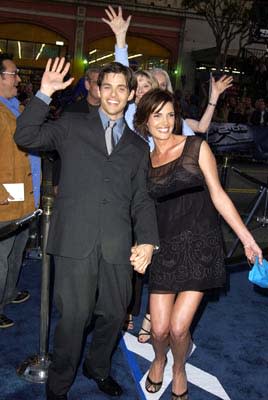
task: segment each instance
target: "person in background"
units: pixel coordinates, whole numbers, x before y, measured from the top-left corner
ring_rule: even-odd
[[[16,97],[19,83],[21,82],[19,75],[19,71],[12,59],[8,54],[1,54],[0,57],[0,227],[2,228],[34,211],[39,202],[40,182],[40,161],[39,157],[31,156],[21,149],[14,143],[13,138],[15,131],[17,118],[20,114],[19,102]],[[20,291],[17,287],[23,257],[23,253],[29,236],[29,229],[26,227],[16,231],[7,237],[0,238],[0,329],[8,328],[14,325],[14,321],[7,317],[4,312],[5,306],[9,303],[19,304],[24,302],[29,299],[30,295],[26,290]],[[13,201],[14,199],[4,184],[16,184],[21,182],[24,186],[24,201]]]
[[[262,264],[262,252],[240,217],[231,200],[221,186],[218,176],[216,160],[206,141],[196,136],[187,137],[181,134],[181,122],[177,102],[169,91],[156,89],[145,94],[139,102],[133,126],[142,134],[152,136],[156,146],[151,154],[148,178],[148,191],[155,201],[161,248],[154,256],[149,271],[149,286],[152,341],[155,355],[145,383],[146,390],[153,394],[159,391],[162,385],[168,347],[172,350],[174,362],[171,400],[188,400],[188,394],[185,364],[191,341],[190,327],[205,292],[210,289],[224,286],[226,277],[222,239],[219,223],[218,213],[223,217],[242,242],[247,259],[253,264],[256,256]]]
[[[252,115],[250,119],[250,123],[253,125],[258,126],[268,126],[268,112],[265,103],[264,99],[261,98],[256,101],[256,108]]]
[[[222,123],[227,123],[228,121],[228,115],[229,111],[228,107],[227,100],[225,97],[221,97],[223,98],[220,98],[215,109],[215,111],[212,120],[213,122]]]
[[[243,103],[243,113],[244,119],[246,124],[249,124],[250,122],[251,117],[254,111],[254,107],[252,105],[252,101],[251,97],[247,96],[242,99]]]
[[[29,83],[25,84],[21,92],[18,96],[18,99],[23,106],[26,106],[29,102],[33,96],[34,95],[33,90],[33,86],[31,82],[27,82]]]
[[[173,93],[173,90],[170,78],[168,74],[164,69],[160,68],[152,68],[151,72],[152,74],[157,80],[161,89],[171,91],[169,92]]]
[[[70,104],[63,110],[69,112],[88,112],[95,107],[99,107],[100,103],[100,100],[98,88],[98,84],[97,84],[100,68],[98,67],[92,67],[87,70],[85,74],[84,81],[85,88],[87,92],[87,96],[74,103]]]

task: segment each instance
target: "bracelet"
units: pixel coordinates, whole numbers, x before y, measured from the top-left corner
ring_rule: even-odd
[[[217,103],[213,103],[209,101],[208,104],[215,107]]]

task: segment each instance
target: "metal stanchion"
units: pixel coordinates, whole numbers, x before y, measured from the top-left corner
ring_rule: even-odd
[[[224,189],[226,189],[227,179],[227,178],[229,167],[230,158],[229,155],[225,155],[227,156],[224,156],[223,163],[221,170],[220,177],[221,184]]]
[[[43,208],[42,223],[42,271],[41,294],[40,319],[40,333],[39,354],[28,357],[17,369],[17,373],[21,378],[34,383],[45,383],[47,378],[48,368],[51,361],[51,357],[48,353],[48,339],[49,317],[49,299],[50,277],[50,256],[46,254],[46,248],[51,214],[53,202],[53,197],[49,196],[43,196],[42,199]]]
[[[261,223],[263,227],[265,227],[267,223],[267,217],[266,213],[267,213],[268,191],[268,182],[266,183],[241,171],[234,167],[232,167],[232,170],[237,173],[241,176],[250,181],[254,183],[259,185],[259,193],[257,197],[253,206],[249,212],[248,216],[244,222],[246,226],[248,226],[252,219],[255,213],[263,199],[265,199],[265,206],[264,213],[263,217],[259,218],[257,218],[257,221]],[[236,238],[231,249],[229,251],[227,255],[227,259],[231,257],[235,251],[241,239],[237,238]]]

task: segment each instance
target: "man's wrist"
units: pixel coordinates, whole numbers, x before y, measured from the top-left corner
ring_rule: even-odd
[[[49,97],[51,97],[53,95],[54,91],[46,87],[41,86],[40,89],[41,92],[45,95]]]
[[[46,103],[48,106],[52,100],[52,98],[45,93],[40,89],[41,90],[38,90],[35,96]]]

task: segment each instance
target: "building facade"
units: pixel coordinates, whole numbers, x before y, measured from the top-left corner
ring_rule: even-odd
[[[113,53],[115,40],[109,27],[102,22],[101,18],[106,16],[103,9],[110,4],[116,6],[120,3],[124,10],[124,16],[133,15],[127,39],[129,47],[130,65],[135,69],[141,68],[149,69],[155,66],[165,68],[170,74],[174,85],[185,90],[193,90],[194,83],[199,73],[198,68],[207,64],[212,66],[215,55],[215,39],[211,29],[205,19],[193,12],[183,10],[181,6],[181,0],[123,0],[111,1],[97,0],[11,0],[0,0],[0,51],[13,53],[15,61],[21,70],[21,75],[24,82],[32,81],[37,87],[48,57],[64,56],[71,61],[71,73],[77,80],[87,67],[97,64],[101,65],[114,59]],[[238,45],[238,39],[230,46],[230,54],[236,54]],[[256,51],[264,52],[265,45],[253,45],[247,48],[256,47]]]
[[[24,82],[31,81],[37,83],[48,58],[58,56],[64,56],[71,61],[72,69],[71,73],[78,79],[83,73],[86,66],[112,61],[114,57],[113,53],[115,40],[109,27],[102,22],[101,18],[106,16],[103,9],[114,2],[100,1],[70,1],[56,0],[52,1],[18,0],[1,0],[0,7],[0,51],[12,53],[16,63],[21,70],[22,77]],[[148,7],[144,2],[124,2],[124,15],[132,14],[133,18],[129,30],[128,39],[130,62],[134,68],[149,68],[153,66],[159,66],[171,71],[175,71],[183,37],[184,23],[184,17],[178,17],[177,11],[168,9],[160,14],[153,6]]]

